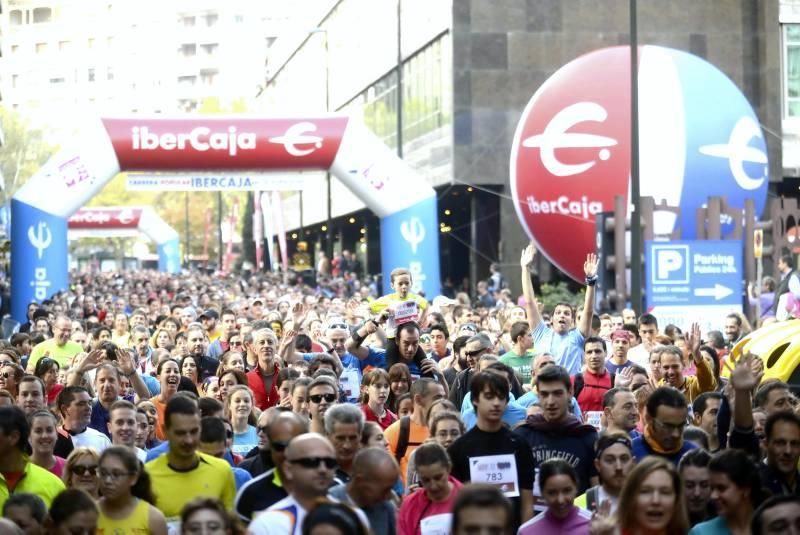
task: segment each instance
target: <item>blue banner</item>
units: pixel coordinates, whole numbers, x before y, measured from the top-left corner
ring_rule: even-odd
[[[66,219],[51,214],[12,198],[11,204],[12,224],[11,243],[11,284],[12,317],[21,323],[27,322],[26,312],[28,303],[32,301],[39,302],[68,287],[68,274],[67,223]]]
[[[423,292],[429,300],[440,294],[439,237],[437,206],[437,199],[435,195],[416,204],[381,219],[381,255],[383,274],[383,285],[384,293],[391,293],[390,274],[393,269],[400,267],[408,268],[412,275],[412,293]]]
[[[162,272],[172,273],[176,273],[180,272],[181,266],[179,247],[179,241],[177,237],[176,238],[166,241],[157,245],[158,257],[158,270]]]

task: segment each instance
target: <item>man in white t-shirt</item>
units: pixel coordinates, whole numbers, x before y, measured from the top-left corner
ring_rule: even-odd
[[[85,446],[95,448],[99,453],[112,444],[109,438],[102,433],[89,427],[92,411],[92,399],[87,389],[80,386],[66,386],[58,396],[57,401],[57,408],[62,417],[63,423],[60,430],[65,435],[69,436],[74,448]],[[55,451],[56,455],[59,455],[60,451]]]
[[[658,328],[657,319],[652,314],[646,313],[638,317],[637,326],[642,342],[628,351],[628,359],[637,365],[642,367],[648,370],[650,353],[656,344],[656,337],[658,334]]]

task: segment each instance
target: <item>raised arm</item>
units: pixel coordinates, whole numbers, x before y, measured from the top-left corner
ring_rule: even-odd
[[[529,324],[531,331],[534,331],[542,321],[541,315],[538,309],[531,279],[531,275],[529,269],[534,259],[536,252],[535,246],[531,243],[522,251],[520,260],[522,283],[522,287]]]
[[[584,271],[586,279],[586,287],[583,311],[580,323],[578,327],[579,331],[585,338],[589,336],[591,332],[591,321],[593,316],[593,312],[595,296],[595,287],[597,279],[598,263],[598,259],[596,253],[591,253],[587,255],[584,265]]]
[[[345,346],[347,351],[358,358],[359,360],[363,360],[367,358],[369,353],[368,348],[362,346],[363,341],[370,335],[377,331],[379,323],[374,319],[369,319],[360,326],[348,339]]]
[[[701,340],[700,327],[698,323],[693,323],[687,336],[687,342],[689,349],[690,358],[694,361],[696,368],[696,376],[698,381],[698,385],[701,393],[712,391],[716,388],[716,380],[710,367],[703,357],[699,350]]]

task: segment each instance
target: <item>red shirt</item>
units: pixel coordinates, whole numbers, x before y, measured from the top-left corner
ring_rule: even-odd
[[[248,381],[248,385],[252,392],[255,400],[255,405],[262,411],[279,403],[280,399],[277,386],[277,377],[280,370],[279,366],[275,363],[274,368],[274,373],[271,387],[271,391],[267,393],[259,365],[246,374]]]
[[[378,423],[383,431],[398,419],[396,415],[387,409],[385,409],[385,415],[381,420],[371,409],[368,404],[362,404],[361,409],[365,417],[365,421],[369,421]]]

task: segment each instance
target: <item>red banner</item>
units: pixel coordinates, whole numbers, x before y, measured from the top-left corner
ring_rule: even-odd
[[[111,229],[138,229],[142,213],[142,208],[129,208],[83,208],[79,210],[68,219],[68,228],[76,230]]]
[[[295,119],[267,119],[206,117],[187,119],[102,119],[110,137],[121,168],[128,170],[204,170],[279,169],[328,169],[335,158],[348,121],[346,117]]]

